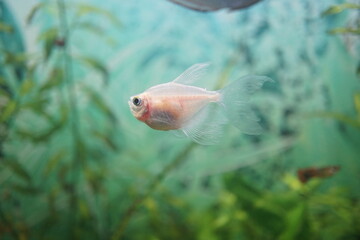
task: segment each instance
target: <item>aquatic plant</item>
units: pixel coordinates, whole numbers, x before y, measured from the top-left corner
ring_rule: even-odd
[[[356,3],[343,3],[341,4],[331,6],[322,13],[323,18],[324,17],[331,16],[336,16],[344,12],[346,12],[353,11],[353,15],[352,20],[348,20],[346,24],[346,26],[333,28],[334,29],[328,30],[329,35],[330,34],[334,34],[334,35],[338,34],[345,35],[354,35],[356,39],[357,35],[360,35],[360,23],[358,13],[359,8],[360,10],[360,4]],[[356,71],[356,72],[359,78],[360,76],[360,64],[358,64]],[[359,42],[355,40],[355,47],[352,48],[357,48],[358,43]],[[355,55],[359,53],[355,50]]]
[[[355,111],[355,118],[343,113],[327,111],[311,113],[309,116],[314,117],[318,117],[332,119],[336,120],[340,124],[346,125],[356,129],[356,132],[360,130],[360,93],[353,93],[353,108]],[[336,15],[348,10],[360,10],[360,5],[355,3],[343,3],[341,4],[331,6],[322,12],[322,17],[330,16],[332,15]],[[345,34],[345,35],[349,34],[360,35],[360,23],[358,20],[353,23],[348,22],[346,27],[337,27],[332,29],[327,32],[330,34]],[[358,75],[360,66],[359,65],[356,71]]]
[[[330,7],[322,13],[323,17],[342,13],[344,11],[353,9],[354,10],[359,10],[360,8],[360,4],[352,3],[343,3],[341,4],[335,5]],[[332,29],[328,31],[330,34],[360,34],[360,22],[356,21],[354,26],[339,27]]]
[[[35,6],[28,16],[29,25],[38,14],[52,13],[48,17],[59,19],[59,25],[51,25],[39,34],[38,41],[43,49],[40,53],[26,54],[3,49],[2,68],[6,75],[1,78],[1,87],[6,90],[1,92],[2,99],[6,104],[1,106],[0,122],[6,126],[2,133],[1,143],[5,145],[1,161],[1,203],[0,210],[3,227],[2,235],[11,235],[15,238],[39,238],[46,235],[60,219],[68,219],[66,228],[69,236],[76,236],[78,227],[96,214],[89,201],[95,201],[95,196],[103,187],[101,181],[104,177],[104,169],[99,154],[100,145],[114,151],[120,147],[114,137],[114,126],[118,125],[117,119],[94,88],[87,86],[86,82],[79,81],[73,66],[80,64],[99,73],[103,78],[104,86],[108,80],[107,68],[97,59],[74,52],[72,48],[72,36],[79,28],[99,34],[103,29],[82,17],[87,14],[100,15],[119,27],[120,23],[110,12],[90,5],[80,4],[65,5],[64,1],[44,2]],[[79,97],[85,98],[86,104],[94,107],[80,114]],[[9,39],[14,37],[9,29],[16,27],[3,23],[3,35]],[[92,128],[86,125],[98,124],[99,119],[102,123],[102,128]],[[24,74],[19,80],[16,74],[20,65]],[[43,210],[37,213],[30,210],[39,207]],[[59,204],[65,206],[66,211],[62,212],[64,207],[54,206]],[[82,197],[84,188],[87,192],[86,197]],[[97,141],[88,142],[89,136]],[[40,206],[40,202],[45,202],[45,208]],[[17,215],[14,211],[21,211],[22,215]],[[26,154],[28,158],[23,158],[20,154]],[[41,229],[35,232],[29,229]]]
[[[354,117],[346,115],[347,114],[332,112],[318,112],[310,114],[309,115],[313,117],[318,117],[334,119],[340,123],[350,126],[354,128],[358,131],[360,130],[360,94],[356,93],[355,95],[354,93],[354,107],[356,112],[356,116]]]

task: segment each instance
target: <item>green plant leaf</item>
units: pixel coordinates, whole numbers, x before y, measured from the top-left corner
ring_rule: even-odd
[[[0,32],[4,32],[9,33],[13,32],[13,30],[12,26],[9,25],[0,21]]]
[[[298,191],[302,188],[302,184],[301,183],[297,178],[292,175],[288,174],[285,174],[284,178],[283,176],[283,181],[291,190]]]
[[[65,189],[68,184],[67,179],[67,175],[69,174],[70,170],[70,166],[66,164],[64,164],[59,167],[58,168],[58,179],[64,189]]]
[[[354,102],[355,108],[357,112],[359,121],[360,121],[360,93],[356,93],[354,96]]]
[[[111,149],[115,151],[118,150],[117,144],[115,142],[110,136],[104,133],[102,133],[98,131],[93,131],[94,136],[101,140],[104,143]]]
[[[308,114],[308,116],[313,117],[317,117],[333,119],[343,123],[354,127],[358,129],[360,129],[360,121],[352,118],[346,115],[340,113],[326,112],[318,112],[314,113]]]
[[[4,56],[4,62],[5,64],[20,65],[25,63],[27,59],[28,58],[26,54],[22,53],[13,53],[6,51],[3,52]]]
[[[2,113],[0,115],[0,123],[5,122],[10,119],[10,118],[13,114],[15,111],[17,107],[17,103],[14,101],[10,101],[4,109]]]
[[[105,169],[97,168],[96,171],[89,168],[86,168],[84,172],[88,183],[91,188],[95,193],[99,193],[103,190],[102,181],[104,179],[106,172],[106,170]]]
[[[5,105],[7,105],[8,100],[9,102],[10,94],[8,92],[3,89],[0,88],[0,107],[3,107],[4,106],[4,100],[6,104]]]
[[[300,235],[305,236],[309,236],[305,233],[310,231],[309,230],[306,226],[307,226],[305,216],[305,204],[301,202],[299,202],[295,207],[291,209],[286,212],[286,226],[281,234],[278,239],[282,240],[293,239],[304,239],[300,237]]]
[[[4,78],[0,76],[0,83],[1,85],[6,84],[6,82]]]
[[[84,15],[92,14],[96,14],[101,15],[101,16],[106,18],[115,25],[115,27],[121,28],[122,26],[122,24],[118,18],[109,11],[105,10],[106,9],[99,8],[95,6],[86,4],[78,4],[77,7],[76,17],[80,17]]]
[[[62,69],[56,68],[54,68],[50,74],[49,78],[48,79],[40,88],[40,92],[45,92],[43,91],[51,90],[52,88],[60,86],[63,82],[64,78],[64,74]]]
[[[257,191],[259,190],[250,185],[244,180],[243,180],[241,176],[230,174],[231,175],[226,175],[224,179],[226,185],[229,190],[244,202],[248,202],[252,204],[255,201],[260,198],[261,198],[261,192]],[[236,186],[231,183],[233,182],[237,182]]]
[[[40,191],[39,189],[29,185],[30,186],[26,186],[19,184],[13,184],[12,187],[13,190],[20,193],[27,195],[31,195],[29,196],[35,195],[41,192]]]
[[[46,30],[40,34],[37,40],[40,41],[42,41],[44,45],[44,56],[45,60],[47,60],[51,54],[54,48],[55,44],[54,44],[59,35],[59,30],[57,27],[53,27]]]
[[[10,169],[16,175],[22,179],[26,182],[31,182],[31,177],[27,171],[20,163],[13,159],[4,159],[3,158],[2,163]]]
[[[26,95],[34,86],[34,82],[33,81],[29,79],[25,79],[22,83],[20,87],[19,95],[22,96]]]
[[[102,38],[107,44],[112,46],[116,44],[116,40],[112,38],[107,34],[103,34],[105,33],[104,29],[97,25],[93,23],[89,22],[81,22],[75,24],[72,29],[73,30],[79,29],[88,31],[92,33],[98,37]]]
[[[37,4],[33,6],[28,15],[26,18],[26,22],[27,24],[31,24],[32,21],[34,17],[39,10],[45,6],[46,6],[46,3],[42,2],[41,3],[37,3]]]
[[[31,131],[25,129],[21,129],[17,130],[17,134],[24,138],[27,138],[34,142],[41,142],[48,141],[53,134],[58,130],[60,129],[60,126],[58,125],[54,126],[49,128],[50,129],[45,130],[40,133],[35,133]]]
[[[359,35],[360,33],[360,29],[356,29],[343,27],[338,27],[340,28],[335,28],[328,31],[329,34],[354,34]]]
[[[84,57],[77,57],[77,61],[78,60],[83,63],[87,65],[91,68],[92,68],[100,73],[102,76],[105,84],[108,84],[109,77],[109,73],[105,65],[100,62],[100,61],[96,59],[91,57],[87,57],[83,56]]]
[[[91,32],[97,35],[102,36],[104,34],[104,30],[100,27],[99,26],[89,22],[80,22],[82,23],[77,23],[74,27],[74,29],[83,29]]]
[[[84,200],[79,200],[78,202],[78,206],[80,214],[82,218],[89,218],[91,217],[91,213],[89,208],[87,204]]]
[[[7,83],[4,78],[0,77],[0,96],[2,96],[6,98],[7,99],[11,98],[10,97],[10,95],[9,92],[5,89],[7,89]],[[0,105],[2,104],[4,103],[0,103]]]
[[[45,107],[49,102],[48,96],[43,95],[38,98],[37,98],[32,101],[27,102],[22,104],[22,108],[25,109],[31,109],[36,112],[39,113],[43,112],[43,110]]]
[[[94,105],[95,107],[96,105],[97,109],[104,113],[111,121],[114,125],[115,124],[117,120],[115,115],[107,105],[100,95],[93,90],[87,87],[85,89],[88,96]]]
[[[322,16],[324,16],[336,14],[340,13],[347,9],[360,9],[360,5],[359,4],[347,3],[342,3],[344,4],[335,5],[330,7],[322,13]]]
[[[67,121],[69,113],[69,108],[64,104],[60,106],[60,115],[61,117],[59,122],[62,124],[65,124],[66,120]]]
[[[60,150],[52,156],[50,157],[44,169],[43,173],[46,177],[49,176],[50,172],[55,169],[56,165],[57,166],[61,159],[63,159],[66,154],[67,153],[63,150]]]
[[[66,123],[66,121],[68,117],[68,112],[67,108],[60,107],[60,116],[61,116],[59,120],[55,120],[51,118],[51,116],[45,113],[42,114],[49,120],[49,121],[52,125],[46,129],[39,132],[35,133],[26,129],[19,129],[15,132],[18,134],[22,137],[25,138],[32,140],[34,142],[41,142],[48,141],[57,131],[61,130]]]

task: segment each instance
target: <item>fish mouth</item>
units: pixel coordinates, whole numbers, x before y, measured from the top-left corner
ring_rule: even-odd
[[[128,102],[129,107],[132,113],[134,113],[134,109],[133,108],[134,106],[132,104],[131,98]]]

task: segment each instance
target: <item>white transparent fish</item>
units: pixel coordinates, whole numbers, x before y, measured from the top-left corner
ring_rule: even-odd
[[[243,77],[220,90],[216,91],[209,91],[205,89],[189,85],[202,76],[209,64],[195,64],[188,69],[173,81],[155,86],[148,89],[144,92],[130,98],[129,104],[132,114],[139,120],[145,123],[153,129],[166,131],[168,130],[175,131],[190,138],[197,143],[205,145],[214,144],[218,142],[223,132],[222,126],[228,122],[240,129],[243,133],[257,135],[261,133],[262,129],[258,122],[258,118],[251,109],[249,105],[249,98],[256,90],[260,89],[265,82],[273,80],[264,76],[249,76]]]

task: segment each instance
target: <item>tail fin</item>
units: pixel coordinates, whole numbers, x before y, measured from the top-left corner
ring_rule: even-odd
[[[259,119],[250,107],[249,101],[251,95],[261,88],[264,83],[268,81],[274,82],[273,80],[265,76],[245,76],[227,86],[218,92],[222,94],[221,103],[225,109],[225,112],[231,124],[232,124],[241,130],[244,134],[256,135],[261,134],[262,128],[259,123]]]

